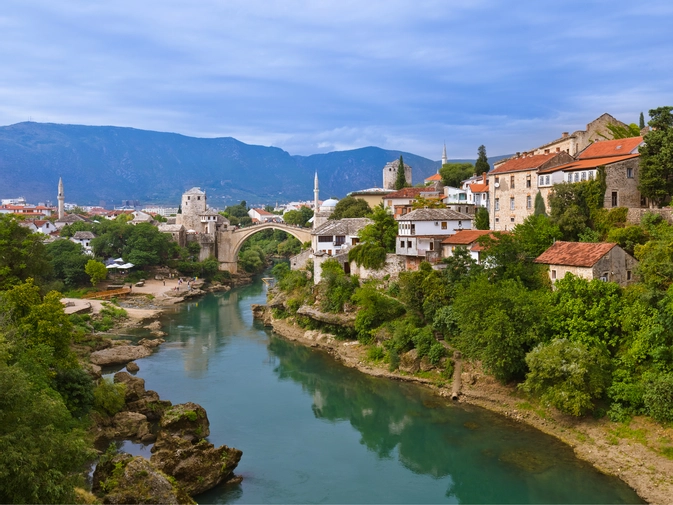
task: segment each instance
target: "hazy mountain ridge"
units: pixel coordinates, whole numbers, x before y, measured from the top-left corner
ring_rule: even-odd
[[[268,202],[312,199],[313,175],[316,169],[319,173],[321,198],[332,196],[342,197],[350,191],[382,185],[382,167],[403,155],[406,163],[412,166],[414,184],[438,171],[441,163],[414,154],[371,147],[306,156],[294,156],[279,148],[245,144],[231,137],[201,138],[122,127],[68,125],[25,122],[0,128],[0,189],[4,198],[24,195],[32,201],[55,201],[58,178],[63,177],[66,200],[83,204],[96,204],[103,200],[110,206],[126,199],[135,199],[144,202],[171,203],[177,205],[181,193],[195,185],[207,191],[211,204],[218,206],[242,199]]]

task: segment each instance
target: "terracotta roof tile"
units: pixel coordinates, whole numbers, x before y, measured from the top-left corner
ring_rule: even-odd
[[[488,184],[480,183],[474,183],[470,185],[470,189],[472,193],[477,193],[488,192],[489,190],[489,186]]]
[[[629,138],[594,142],[586,148],[578,155],[578,159],[584,159],[633,154],[638,152],[638,148],[643,142],[643,136]]]
[[[446,238],[442,242],[442,244],[457,245],[467,245],[471,244],[475,241],[482,236],[487,235],[493,233],[489,230],[461,230]]]
[[[469,215],[448,209],[430,209],[425,208],[421,209],[417,209],[405,214],[396,217],[397,221],[438,221],[447,220],[469,221],[472,219]]]
[[[433,181],[441,181],[442,179],[441,175],[438,173],[435,174],[425,179],[426,182]]]
[[[529,155],[512,158],[504,162],[494,169],[489,172],[489,175],[537,169],[545,163],[553,159],[558,153],[553,153],[549,154]]]
[[[567,242],[557,241],[534,261],[541,264],[584,267],[591,267],[594,265],[613,248],[618,244],[605,242],[597,243]]]
[[[596,167],[639,157],[639,154],[631,154],[624,156],[617,156],[596,158],[582,159],[566,164],[545,169],[538,172],[540,174],[546,174],[558,171],[570,171],[597,168]]]

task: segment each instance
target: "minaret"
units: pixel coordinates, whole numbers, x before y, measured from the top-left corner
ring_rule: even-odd
[[[61,178],[59,178],[58,191],[58,219],[61,220],[65,217],[64,198],[64,194],[63,183]]]
[[[442,166],[447,164],[448,162],[446,148],[445,142],[444,144],[442,158]]]
[[[316,170],[314,180],[314,209],[313,228],[317,228],[316,227],[317,214],[319,210],[319,188],[318,175]]]

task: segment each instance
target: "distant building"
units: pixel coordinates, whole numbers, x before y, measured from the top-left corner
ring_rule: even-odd
[[[96,237],[92,232],[86,231],[77,231],[70,239],[71,241],[80,244],[84,250],[85,254],[93,255],[92,247],[90,242]]]
[[[385,189],[394,190],[399,166],[399,159],[394,161],[387,163],[383,169],[383,188]],[[406,183],[410,185],[412,184],[412,168],[404,162],[404,171]]]
[[[549,265],[549,276],[552,282],[563,278],[568,273],[590,280],[597,279],[608,282],[615,282],[623,286],[629,285],[635,281],[634,272],[639,262],[615,243],[586,243],[557,241],[534,261],[537,263]]]
[[[463,248],[469,251],[470,255],[477,263],[481,263],[481,253],[483,249],[478,243],[478,239],[484,236],[489,235],[493,236],[493,232],[486,230],[460,230],[441,241],[442,253],[442,258],[447,258],[453,256],[457,248]]]
[[[406,214],[412,211],[414,201],[420,197],[427,199],[440,199],[440,194],[439,190],[432,186],[430,187],[409,187],[387,194],[384,201],[384,207],[387,209],[396,217]]]
[[[329,220],[311,232],[312,238],[312,246],[314,253],[325,253],[330,256],[335,255],[343,250],[358,244],[359,240],[358,233],[367,225],[374,222],[367,218],[345,218],[337,220]]]

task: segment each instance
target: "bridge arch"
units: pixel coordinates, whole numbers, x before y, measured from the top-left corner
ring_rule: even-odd
[[[237,272],[238,254],[244,242],[251,236],[259,232],[270,229],[279,230],[283,231],[297,238],[302,244],[311,241],[311,229],[277,223],[264,223],[233,230],[227,230],[219,233],[218,238],[218,259],[220,266],[220,270],[227,270],[233,273]]]

